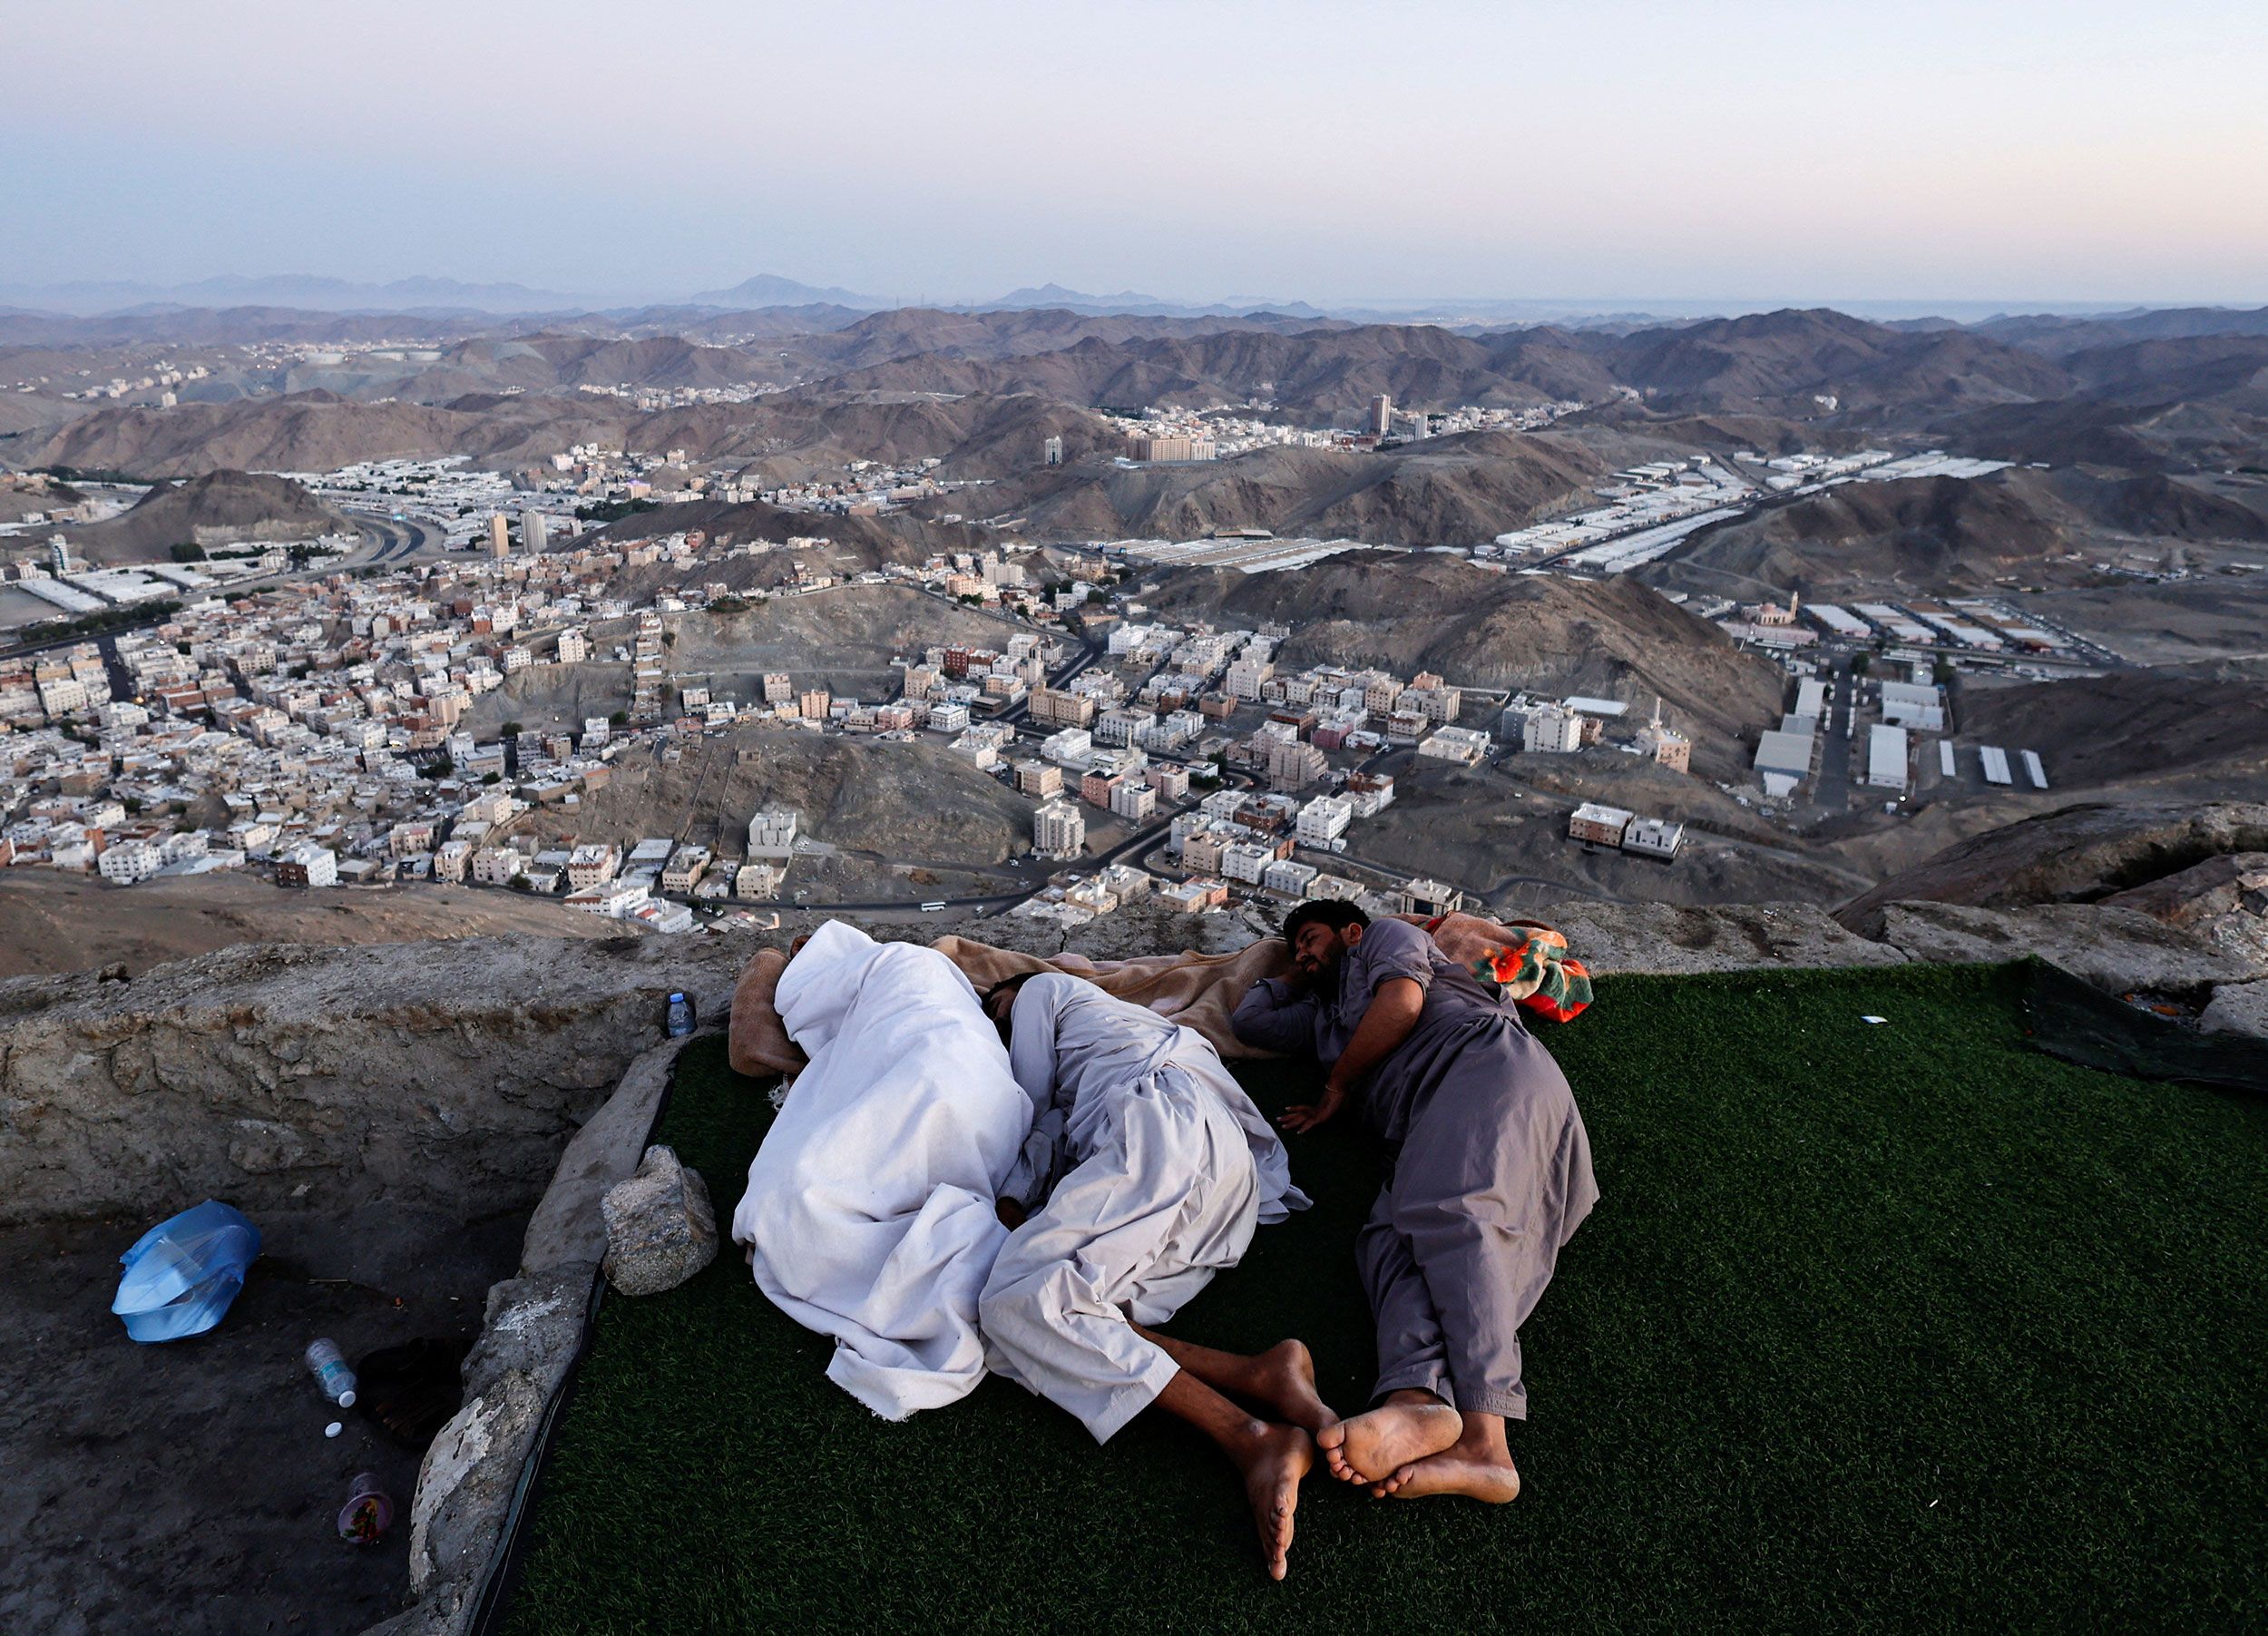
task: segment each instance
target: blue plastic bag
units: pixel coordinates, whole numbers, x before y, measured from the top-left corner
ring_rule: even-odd
[[[123,1319],[130,1338],[145,1345],[198,1335],[216,1326],[240,1289],[249,1266],[260,1251],[259,1230],[239,1211],[217,1200],[209,1200],[152,1227],[120,1259],[125,1269],[111,1310]]]

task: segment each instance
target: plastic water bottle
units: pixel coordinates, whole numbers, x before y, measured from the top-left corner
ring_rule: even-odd
[[[304,1360],[316,1376],[326,1396],[343,1407],[352,1407],[357,1400],[357,1379],[336,1343],[327,1337],[319,1337],[308,1346]]]
[[[689,995],[682,992],[673,992],[669,995],[666,1024],[668,1036],[679,1037],[690,1034],[696,1026],[694,1004]]]

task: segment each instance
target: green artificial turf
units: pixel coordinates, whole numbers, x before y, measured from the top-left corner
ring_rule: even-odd
[[[1266,1580],[1230,1469],[1198,1437],[1152,1414],[1100,1449],[1066,1415],[997,1379],[958,1406],[887,1425],[822,1378],[830,1346],[771,1308],[730,1247],[701,1277],[660,1298],[607,1299],[534,1505],[510,1631],[1364,1630],[2259,1629],[2268,1619],[2268,1379],[2262,1225],[2268,1188],[2268,1102],[2099,1074],[2025,1050],[2013,967],[1604,979],[1590,1014],[1540,1031],[1579,1092],[1603,1195],[1523,1336],[1532,1419],[1511,1434],[1526,1489],[1513,1505],[1375,1501],[1318,1477],[1305,1484],[1288,1582]],[[1371,1342],[1350,1251],[1375,1174],[1352,1128],[1293,1139],[1294,1172],[1318,1206],[1274,1229],[1175,1321],[1177,1334],[1239,1349],[1304,1337],[1336,1407],[1362,1406]],[[708,1178],[724,1221],[771,1110],[708,1043],[687,1053],[659,1134]],[[1271,1112],[1305,1087],[1295,1071],[1265,1063],[1243,1077]]]

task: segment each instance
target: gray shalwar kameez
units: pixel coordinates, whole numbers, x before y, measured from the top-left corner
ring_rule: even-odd
[[[1102,1443],[1150,1404],[1178,1370],[1169,1356],[1130,1327],[1163,1323],[1222,1269],[1237,1264],[1257,1225],[1278,1221],[1308,1201],[1292,1184],[1282,1142],[1207,1043],[1191,1030],[1070,975],[1042,974],[1025,982],[1012,1009],[1011,1069],[1034,1106],[1032,1131],[1001,1190],[1031,1211],[1000,1252],[978,1305],[990,1367],[1071,1412]]]
[[[1423,989],[1423,1006],[1412,1034],[1350,1092],[1386,1150],[1387,1178],[1357,1242],[1358,1262],[1376,1321],[1379,1371],[1374,1395],[1411,1387],[1431,1390],[1462,1411],[1526,1417],[1518,1332],[1550,1280],[1558,1254],[1598,1200],[1588,1139],[1569,1086],[1550,1055],[1527,1031],[1511,1003],[1494,998],[1474,975],[1443,955],[1425,931],[1401,920],[1370,924],[1324,991],[1297,996],[1281,980],[1265,979],[1246,995],[1232,1021],[1239,1038],[1265,1049],[1313,1052],[1328,1066],[1345,1050],[1380,983],[1409,977]]]

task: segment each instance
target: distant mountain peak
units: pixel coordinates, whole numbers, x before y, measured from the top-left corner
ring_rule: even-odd
[[[688,298],[689,304],[742,309],[826,304],[876,311],[890,304],[839,287],[814,287],[778,275],[765,273],[752,276],[729,288],[698,292]]]

